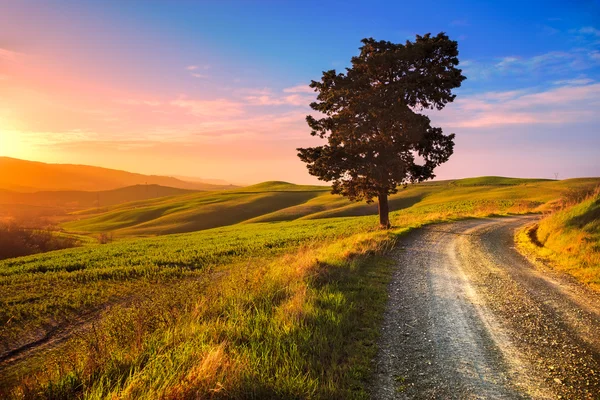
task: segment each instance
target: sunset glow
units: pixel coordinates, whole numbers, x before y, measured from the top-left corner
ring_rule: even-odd
[[[0,400],[55,399],[455,399],[524,398],[593,399],[600,390],[600,116],[600,0],[395,1],[391,0],[0,0]]]
[[[600,101],[600,32],[584,8],[569,10],[573,18],[561,19],[562,7],[558,2],[542,11],[530,4],[515,32],[498,32],[510,15],[472,4],[471,15],[452,15],[453,10],[436,9],[440,16],[430,16],[418,9],[382,14],[375,19],[361,20],[364,6],[356,5],[353,11],[330,9],[333,22],[314,17],[317,4],[302,3],[303,8],[263,3],[178,2],[47,2],[25,1],[4,3],[0,26],[0,155],[60,163],[81,163],[155,174],[197,176],[246,183],[275,179],[304,183],[316,183],[296,156],[296,148],[316,144],[304,120],[314,95],[307,84],[324,70],[344,67],[355,53],[361,38],[368,36],[400,42],[419,33],[445,31],[459,42],[461,65],[467,78],[458,92],[457,101],[441,113],[431,113],[432,120],[457,136],[456,156],[439,169],[438,178],[471,176],[475,165],[479,174],[548,177],[557,170],[564,177],[600,174],[598,129]],[[526,41],[516,46],[513,35],[529,36]],[[475,14],[494,15],[493,22],[475,18]]]

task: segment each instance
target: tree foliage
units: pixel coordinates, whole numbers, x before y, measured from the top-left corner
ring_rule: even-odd
[[[457,43],[442,32],[435,37],[428,34],[402,44],[365,39],[358,55],[351,59],[352,66],[343,74],[332,70],[324,72],[321,81],[312,81],[310,85],[318,94],[317,101],[310,105],[312,109],[321,113],[321,118],[306,116],[312,135],[327,139],[327,145],[298,149],[300,159],[306,163],[310,174],[333,184],[333,192],[358,200],[364,199],[370,202],[376,197],[387,202],[387,195],[397,192],[399,186],[434,178],[434,168],[448,160],[453,151],[454,134],[444,135],[441,128],[431,126],[429,117],[418,112],[427,109],[441,109],[455,98],[452,89],[459,87],[465,78],[457,67],[459,63]]]

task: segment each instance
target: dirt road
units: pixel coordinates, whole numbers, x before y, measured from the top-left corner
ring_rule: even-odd
[[[514,249],[513,235],[515,228],[532,221],[532,216],[481,220],[472,220],[431,226],[414,232],[404,239],[395,254],[398,264],[389,292],[389,300],[376,363],[376,376],[373,386],[373,398],[380,399],[600,399],[600,298],[567,276],[534,266]]]

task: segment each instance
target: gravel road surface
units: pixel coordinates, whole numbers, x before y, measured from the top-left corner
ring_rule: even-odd
[[[600,296],[587,289],[568,276],[531,263],[515,250],[513,236],[516,228],[533,221],[536,217],[527,216],[466,221],[429,226],[413,232],[402,241],[394,255],[397,260],[397,268],[389,289],[389,301],[379,346],[372,392],[374,399],[600,399]]]

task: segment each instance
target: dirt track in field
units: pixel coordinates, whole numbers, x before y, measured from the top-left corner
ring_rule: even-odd
[[[389,301],[379,346],[372,398],[381,399],[600,399],[600,297],[566,275],[533,265],[515,250],[513,236],[516,228],[533,221],[534,216],[464,221],[430,226],[413,232],[401,242],[395,254],[397,269],[389,289]]]

